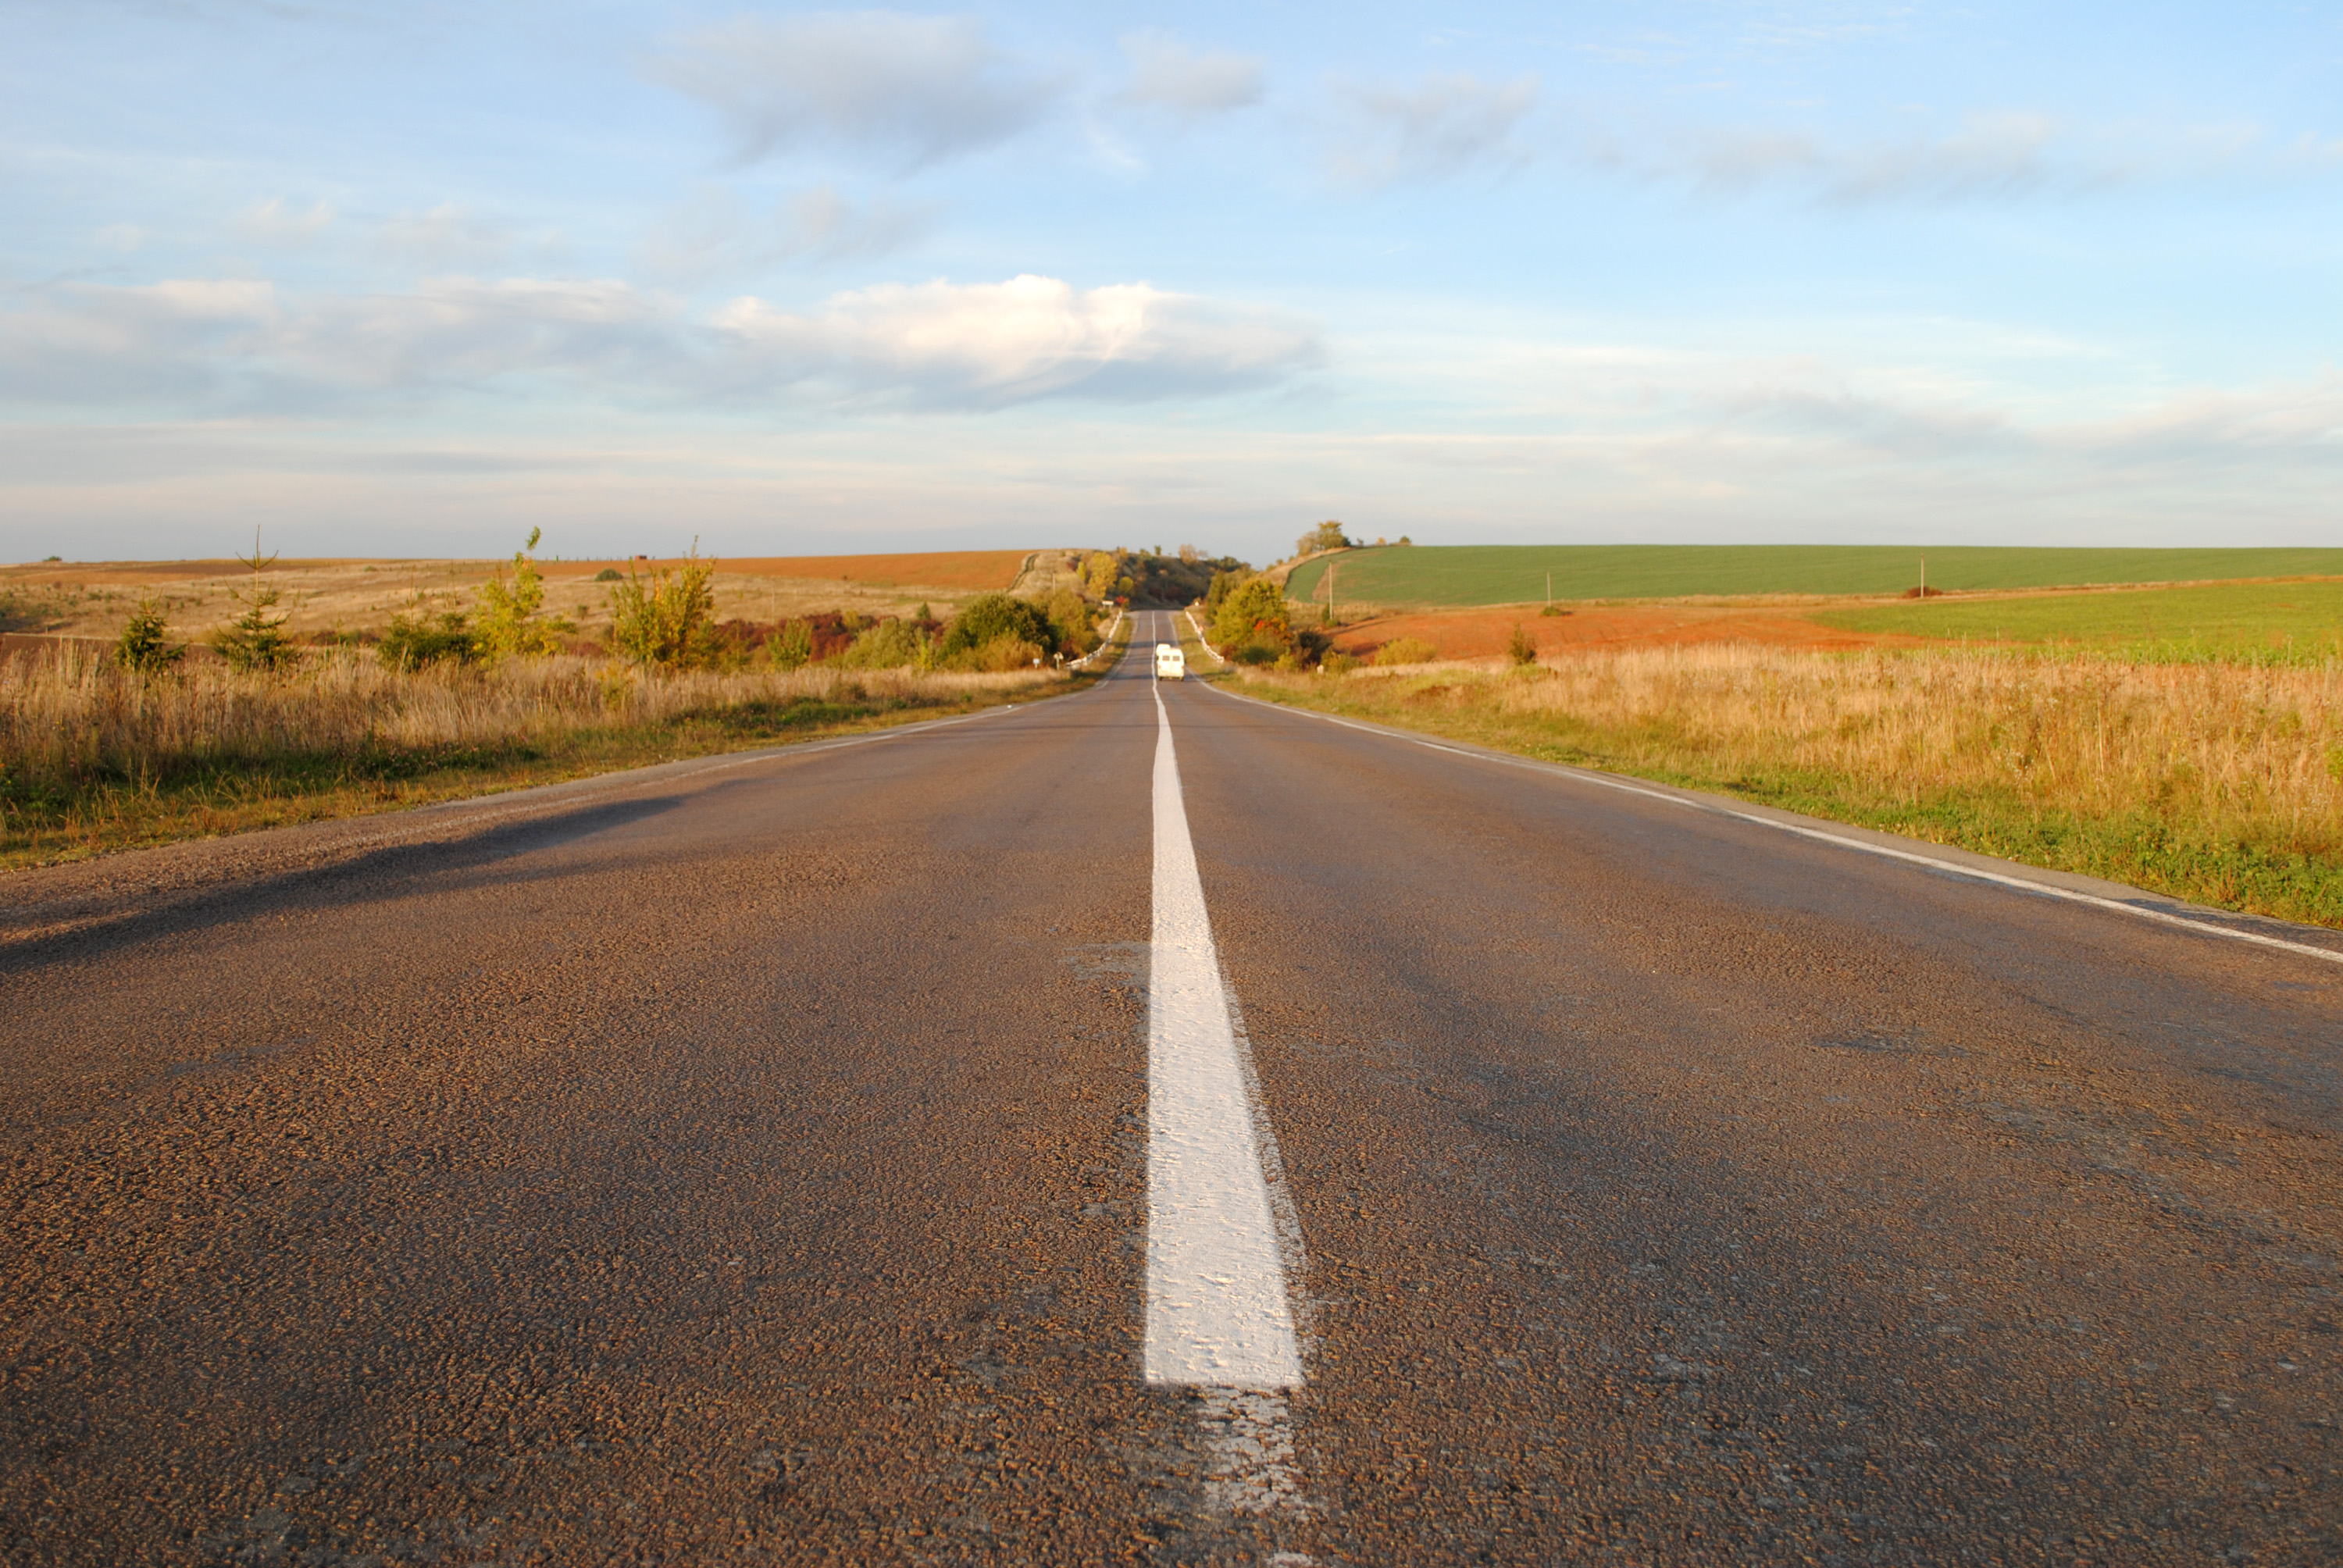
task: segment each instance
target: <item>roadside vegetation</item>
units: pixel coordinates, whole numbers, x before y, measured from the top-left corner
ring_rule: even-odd
[[[380,628],[297,636],[273,558],[256,550],[225,598],[228,617],[206,628],[175,627],[173,600],[148,590],[122,604],[111,645],[83,638],[14,653],[0,664],[0,866],[17,866],[116,849],[464,797],[697,755],[950,714],[1017,696],[1043,695],[1087,678],[1067,668],[1092,650],[1138,561],[1124,556],[1051,560],[1039,594],[976,593],[940,616],[927,602],[891,615],[843,607],[762,620],[719,617],[713,562],[697,556],[598,574],[600,636],[550,604],[533,532],[523,549],[471,592],[414,590]],[[1101,576],[1111,591],[1102,599],[1081,588]]]
[[[1236,673],[1243,690],[1266,699],[1439,733],[1548,759],[1659,779],[2043,866],[2116,879],[2218,907],[2343,927],[2343,661],[2202,660],[2147,663],[2077,649],[1876,649],[1853,655],[1725,645],[1577,652],[1513,668],[1410,665],[1339,675],[1257,667]]]

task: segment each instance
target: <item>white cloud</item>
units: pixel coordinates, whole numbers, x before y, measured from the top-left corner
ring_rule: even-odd
[[[776,19],[746,16],[684,36],[651,70],[659,80],[717,108],[746,161],[805,145],[843,147],[920,166],[996,144],[1031,126],[1052,111],[1065,85],[993,47],[973,18],[919,17],[881,11],[815,14]]]
[[[1133,69],[1121,97],[1129,103],[1166,111],[1189,121],[1259,104],[1262,95],[1262,61],[1257,56],[1196,54],[1172,34],[1150,28],[1125,35],[1119,41]]]
[[[93,239],[99,246],[124,254],[130,254],[143,247],[148,237],[147,230],[136,225],[116,224],[102,226],[94,233]]]
[[[779,312],[754,297],[736,301],[716,321],[774,362],[852,392],[875,394],[928,406],[998,407],[1059,395],[1131,401],[1232,392],[1280,382],[1322,361],[1316,333],[1303,324],[1133,284],[1080,290],[1060,280],[1026,275],[1001,284],[885,286],[840,294],[811,316]]]
[[[1350,86],[1341,90],[1347,107],[1345,137],[1330,160],[1333,173],[1343,182],[1379,186],[1406,180],[1444,177],[1477,166],[1507,167],[1526,160],[1529,153],[1515,141],[1515,132],[1539,102],[1539,84],[1533,75],[1505,83],[1484,82],[1468,72],[1428,72],[1417,87]]]
[[[637,264],[652,276],[676,281],[699,281],[796,261],[818,265],[871,259],[896,252],[923,237],[934,222],[935,207],[875,198],[860,204],[826,183],[798,193],[768,215],[748,212],[729,191],[717,188],[701,192],[669,213],[639,248]]]
[[[0,316],[0,401],[274,411],[432,397],[456,389],[523,390],[530,382],[555,381],[615,401],[850,401],[933,408],[990,409],[1051,397],[1125,401],[1217,396],[1281,383],[1322,362],[1320,338],[1308,324],[1132,284],[1083,290],[1030,275],[1000,284],[890,286],[837,295],[811,313],[791,313],[750,296],[699,317],[672,299],[618,281],[444,278],[400,294],[288,299],[266,281],[206,280],[126,287],[78,285],[54,290]]]

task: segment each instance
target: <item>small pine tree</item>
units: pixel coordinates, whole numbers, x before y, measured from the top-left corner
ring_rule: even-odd
[[[236,558],[251,568],[254,575],[248,588],[232,591],[231,597],[244,607],[244,613],[226,626],[216,628],[206,640],[233,668],[240,671],[276,672],[290,665],[297,655],[286,628],[290,616],[275,612],[282,598],[281,589],[264,581],[264,574],[278,558],[275,552],[263,558],[259,550],[258,530],[253,557]]]
[[[177,663],[185,655],[186,648],[169,643],[167,618],[151,593],[143,595],[124,628],[114,650],[116,662],[126,670],[143,675],[157,674]]]

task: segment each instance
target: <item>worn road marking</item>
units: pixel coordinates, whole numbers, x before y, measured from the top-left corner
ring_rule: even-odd
[[[1303,1382],[1299,1349],[1242,1060],[1239,1054],[1188,827],[1168,713],[1158,693],[1159,735],[1153,773],[1153,906],[1150,979],[1147,1284],[1143,1376],[1150,1383],[1257,1391],[1289,1389]]]
[[[2343,964],[2343,951],[2214,923],[2063,887],[1866,841],[1739,810],[1708,800],[1692,799],[1586,769],[1461,748],[1314,711],[1272,704],[1212,687],[1220,695],[1285,713],[1311,719],[1474,760],[1533,769],[1880,857],[1915,864],[1967,879],[2001,885],[2186,930]]]

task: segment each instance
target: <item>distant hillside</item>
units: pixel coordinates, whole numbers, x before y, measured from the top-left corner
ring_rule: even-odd
[[[1611,545],[1607,546],[1425,546],[1372,548],[1344,552],[1298,567],[1288,583],[1292,598],[1323,599],[1325,570],[1333,566],[1337,599],[1379,604],[1471,606],[1535,601],[1544,598],[1549,571],[1555,598],[1576,599],[1794,594],[1882,596],[1916,586],[1924,553],[1929,587],[1957,590],[2217,580],[2283,576],[2343,576],[2343,548],[2082,548],[1969,547]]]

